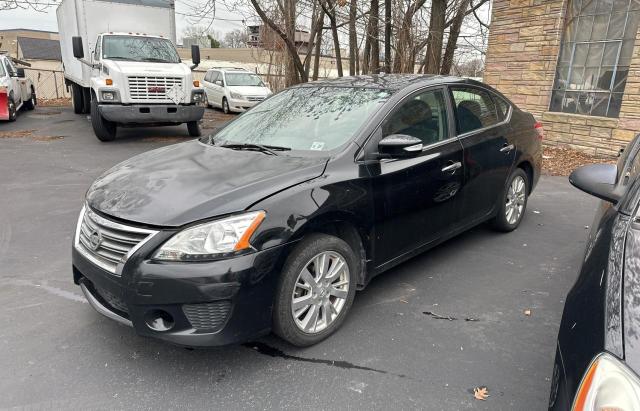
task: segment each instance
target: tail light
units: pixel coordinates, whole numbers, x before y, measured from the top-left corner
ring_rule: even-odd
[[[538,137],[541,141],[544,137],[544,131],[542,123],[540,121],[536,121],[534,124],[534,129],[537,133],[538,135]]]

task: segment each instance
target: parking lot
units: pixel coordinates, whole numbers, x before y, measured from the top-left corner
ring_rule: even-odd
[[[0,408],[25,407],[29,409],[248,409],[429,409],[546,410],[557,333],[565,296],[576,277],[597,201],[569,186],[566,177],[543,177],[531,198],[523,224],[512,234],[498,234],[482,225],[374,279],[366,290],[358,293],[350,316],[337,334],[315,346],[299,350],[271,336],[244,345],[205,350],[189,350],[136,336],[132,330],[100,316],[87,303],[72,279],[70,257],[72,236],[84,193],[93,180],[112,165],[141,152],[189,139],[185,127],[122,129],[116,142],[100,143],[94,136],[87,117],[75,115],[69,107],[39,107],[33,112],[21,112],[16,123],[0,123],[0,339]],[[230,118],[217,111],[208,110],[205,131]],[[473,398],[473,387],[486,386],[491,396],[484,402]]]

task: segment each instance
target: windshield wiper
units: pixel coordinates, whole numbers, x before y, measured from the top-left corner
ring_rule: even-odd
[[[164,59],[158,58],[148,57],[141,60],[145,61],[154,62],[171,63],[171,61]]]
[[[272,155],[276,156],[279,154],[275,151],[287,151],[292,150],[288,147],[276,146],[269,145],[265,145],[250,143],[226,143],[219,146],[232,149],[243,150],[255,150],[263,152]]]

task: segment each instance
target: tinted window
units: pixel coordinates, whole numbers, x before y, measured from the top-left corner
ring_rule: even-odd
[[[305,150],[326,151],[336,148],[349,141],[374,112],[376,112],[389,97],[390,93],[382,90],[362,88],[330,87],[298,87],[285,90],[259,104],[239,117],[215,135],[215,142],[248,143],[288,147],[297,150]]]
[[[479,89],[471,88],[452,88],[453,101],[455,108],[458,133],[460,134],[491,126],[498,123],[496,108],[488,92]]]
[[[448,136],[444,95],[442,90],[437,90],[419,93],[413,96],[399,106],[390,117],[386,119],[383,125],[383,136],[387,136],[393,134],[406,134],[421,139],[425,145],[432,144],[444,140]]]
[[[505,119],[507,118],[510,107],[510,105],[502,98],[494,94],[493,99],[496,103],[496,108],[497,106],[498,113],[501,119]]]

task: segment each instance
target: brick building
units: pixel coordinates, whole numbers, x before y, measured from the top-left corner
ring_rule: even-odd
[[[545,143],[555,145],[565,145],[598,155],[615,155],[640,129],[640,35],[637,30],[640,17],[640,4],[634,0],[494,0],[492,21],[486,60],[484,81],[501,91],[521,107],[531,112],[542,121],[545,129]]]

